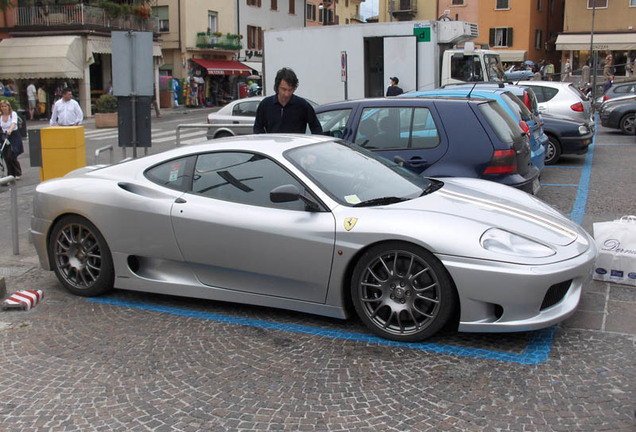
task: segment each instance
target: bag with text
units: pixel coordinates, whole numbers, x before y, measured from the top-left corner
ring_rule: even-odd
[[[631,215],[609,222],[601,222],[593,224],[594,236],[599,252],[595,264],[593,276],[595,280],[605,281],[636,286],[636,216]]]

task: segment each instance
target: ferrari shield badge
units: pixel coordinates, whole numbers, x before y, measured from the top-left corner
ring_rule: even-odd
[[[345,229],[348,231],[352,230],[356,224],[356,223],[358,219],[354,217],[350,217],[345,219],[344,224]]]

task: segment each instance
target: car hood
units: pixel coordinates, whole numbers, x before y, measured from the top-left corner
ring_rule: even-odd
[[[464,225],[480,226],[484,230],[494,227],[534,239],[542,243],[557,246],[568,246],[581,237],[588,237],[584,230],[577,224],[569,220],[547,204],[528,194],[500,184],[476,179],[444,178],[444,187],[433,193],[420,198],[396,204],[394,208],[417,210],[439,213],[440,217],[461,218]]]

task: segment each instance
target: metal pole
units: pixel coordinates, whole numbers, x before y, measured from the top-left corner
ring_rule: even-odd
[[[596,96],[596,83],[597,67],[598,58],[593,48],[594,29],[595,15],[596,4],[596,0],[592,0],[592,6],[593,4],[592,13],[592,23],[590,37],[590,54],[592,57],[592,71],[593,75],[592,82],[592,108],[594,111]]]
[[[19,255],[18,220],[18,211],[17,186],[16,181],[14,178],[10,184],[11,194],[11,215],[12,233],[13,255]]]

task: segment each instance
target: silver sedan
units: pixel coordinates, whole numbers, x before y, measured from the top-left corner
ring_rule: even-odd
[[[30,232],[43,268],[53,270],[64,287],[75,295],[96,296],[117,288],[282,308],[345,319],[354,311],[371,331],[397,341],[418,341],[431,336],[448,324],[468,332],[505,332],[538,329],[558,323],[575,312],[584,285],[590,280],[596,249],[593,239],[579,226],[533,196],[493,182],[463,178],[423,179],[369,152],[329,137],[297,135],[261,135],[229,138],[210,144],[188,146],[106,167],[87,167],[37,186]]]

